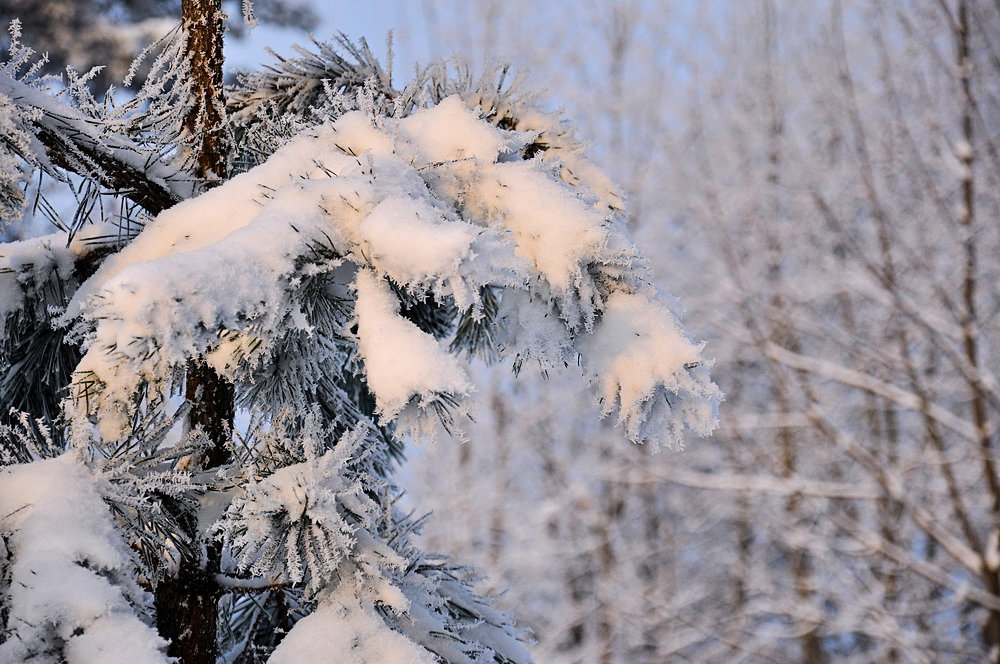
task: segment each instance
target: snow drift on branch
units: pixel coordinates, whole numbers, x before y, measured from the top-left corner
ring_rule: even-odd
[[[470,386],[457,362],[432,335],[442,335],[405,318],[396,299],[433,305],[480,326],[504,327],[498,352],[519,364],[529,358],[548,365],[575,363],[575,353],[593,354],[592,370],[608,415],[616,409],[632,440],[677,443],[683,428],[711,431],[719,393],[699,366],[700,347],[690,341],[648,283],[649,271],[628,237],[620,217],[582,184],[563,181],[558,163],[523,157],[534,133],[502,130],[488,123],[455,96],[403,118],[387,118],[358,111],[298,135],[259,166],[206,193],[161,213],[125,250],[113,257],[79,290],[68,307],[68,318],[82,317],[86,353],[77,370],[72,411],[77,417],[92,416],[106,439],[122,436],[135,412],[134,396],[146,387],[162,393],[187,360],[203,355],[225,377],[238,380],[272,357],[281,336],[290,329],[312,332],[295,289],[311,275],[337,272],[344,276],[343,298],[358,300],[354,317],[344,320],[343,338],[352,339],[382,420],[401,419],[397,434],[435,435],[430,423],[445,410],[460,412]],[[639,347],[629,338],[607,332],[622,327],[611,320],[600,322],[610,301],[648,303],[658,323],[642,322],[652,335]],[[483,304],[483,292],[497,291],[510,325]],[[421,372],[393,370],[403,362]],[[540,337],[560,340],[537,348]]]
[[[327,661],[333,652],[341,664],[367,664],[374,661],[383,664],[434,664],[438,659],[402,634],[389,628],[373,604],[357,597],[357,589],[349,582],[343,584],[322,601],[314,613],[299,621],[279,645],[269,660],[269,664],[292,664]]]
[[[144,595],[132,579],[134,565],[95,486],[95,477],[70,452],[60,457],[6,468],[0,474],[0,532],[3,536],[3,572],[10,584],[5,599],[10,633],[0,647],[0,661],[64,662],[78,664],[115,660],[146,664],[165,664],[170,661],[162,651],[166,644],[140,617],[136,607],[143,605]]]

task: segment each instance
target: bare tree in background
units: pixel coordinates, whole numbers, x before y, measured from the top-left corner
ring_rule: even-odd
[[[996,451],[1000,398],[995,370],[1000,300],[1000,156],[1000,9],[986,1],[801,3],[762,0],[748,3],[712,3],[701,8],[648,2],[546,9],[569,17],[566,33],[538,35],[518,23],[519,8],[488,2],[464,13],[467,25],[490,19],[497,52],[514,52],[535,76],[547,76],[552,97],[586,119],[584,137],[603,147],[595,154],[622,181],[640,233],[661,238],[659,273],[685,279],[694,329],[706,332],[728,400],[715,444],[656,459],[633,449],[595,456],[605,432],[585,426],[586,453],[551,455],[552,466],[534,476],[516,464],[536,464],[549,424],[578,410],[566,396],[497,397],[518,425],[506,424],[510,463],[482,460],[480,468],[504,473],[524,502],[509,504],[492,558],[509,578],[530,573],[564,590],[540,583],[513,600],[531,606],[540,649],[551,662],[660,661],[676,656],[699,662],[999,662],[1000,483]],[[603,595],[591,581],[602,574],[617,589],[610,660],[596,625],[582,645],[556,616],[599,615]],[[656,499],[618,509],[614,482],[634,484]],[[552,556],[526,560],[517,541],[546,537]],[[598,564],[605,530],[617,549],[605,570]],[[651,557],[663,571],[654,576],[634,575]],[[596,562],[580,574],[566,561],[588,556]],[[452,14],[450,3],[434,3],[439,24]],[[432,536],[455,547],[455,538],[434,530]],[[644,519],[660,524],[641,532],[634,525]]]

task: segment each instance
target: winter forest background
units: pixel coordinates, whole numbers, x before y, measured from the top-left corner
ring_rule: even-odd
[[[397,477],[413,509],[433,511],[418,540],[423,549],[445,552],[488,576],[476,586],[537,639],[529,649],[540,663],[1000,662],[1000,380],[1000,5],[992,0],[550,0],[422,0],[362,9],[353,3],[255,2],[260,28],[249,34],[234,3],[229,62],[249,68],[268,61],[256,45],[269,42],[284,56],[308,29],[321,41],[340,31],[368,39],[376,57],[389,61],[384,35],[392,28],[392,80],[405,82],[414,64],[453,56],[477,73],[508,62],[511,80],[539,93],[543,109],[563,108],[592,159],[620,186],[629,228],[653,264],[658,285],[679,298],[689,334],[706,343],[713,379],[725,394],[718,429],[711,438],[690,437],[682,450],[633,445],[600,416],[582,378],[479,366],[474,372],[481,405],[464,443],[447,440],[408,449],[409,460]],[[96,92],[121,83],[136,52],[176,24],[180,3],[155,0],[131,3],[16,0],[0,3],[0,22],[21,16],[25,43],[50,54],[52,69],[110,64],[87,84]],[[36,203],[33,222],[0,230],[4,242],[52,231]]]

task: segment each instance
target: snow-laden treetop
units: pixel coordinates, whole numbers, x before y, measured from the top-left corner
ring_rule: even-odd
[[[80,288],[68,306],[66,319],[82,319],[87,351],[76,372],[70,412],[78,418],[93,418],[106,441],[123,436],[134,417],[141,385],[161,394],[188,360],[202,355],[223,377],[252,382],[255,367],[273,361],[281,336],[290,328],[311,333],[302,298],[295,294],[311,274],[330,274],[323,287],[347,310],[341,335],[355,349],[350,368],[362,372],[383,423],[397,419],[397,435],[433,436],[442,404],[461,413],[471,386],[457,352],[461,348],[405,313],[407,302],[432,302],[494,342],[496,353],[518,364],[533,361],[545,368],[579,363],[590,377],[605,415],[615,414],[632,441],[677,444],[685,428],[704,435],[714,429],[719,394],[700,355],[703,346],[687,338],[665,299],[649,283],[649,270],[626,233],[621,219],[584,180],[568,185],[555,162],[521,157],[534,133],[497,129],[455,96],[396,120],[358,110],[297,135],[262,164],[201,195],[164,211]]]

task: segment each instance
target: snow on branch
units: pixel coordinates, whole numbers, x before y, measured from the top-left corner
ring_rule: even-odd
[[[142,664],[165,664],[170,661],[164,651],[166,644],[146,621],[141,608],[148,600],[133,579],[134,564],[97,489],[96,477],[77,460],[73,452],[60,457],[6,468],[0,471],[0,531],[9,587],[4,591],[10,632],[0,647],[1,661],[62,661],[71,664],[87,664],[114,659]]]
[[[380,417],[384,422],[399,421],[401,432],[420,437],[420,410],[427,407],[431,401],[444,395],[467,396],[472,386],[457,357],[449,353],[442,343],[399,314],[399,302],[385,281],[369,270],[360,270],[355,281],[358,351],[363,360],[368,384],[374,395]]]
[[[94,178],[110,189],[125,194],[151,212],[164,210],[190,194],[192,187],[187,175],[163,164],[157,153],[152,153],[125,136],[103,133],[98,122],[83,115],[70,106],[54,99],[49,95],[10,76],[7,72],[0,70],[0,94],[18,106],[39,111],[32,121],[35,127],[35,133],[48,164]]]
[[[23,307],[26,298],[38,297],[53,278],[65,281],[71,278],[77,258],[86,252],[86,247],[81,241],[70,243],[66,233],[62,232],[25,240],[0,244],[0,342],[6,337],[10,323],[9,317]]]
[[[357,308],[343,323],[342,337],[355,343],[363,374],[385,424],[404,415],[399,434],[433,434],[432,420],[444,410],[461,410],[470,387],[461,368],[437,339],[452,333],[456,315],[496,328],[497,353],[516,363],[537,362],[544,368],[573,364],[580,352],[608,415],[615,413],[632,440],[675,444],[687,428],[704,435],[714,427],[718,389],[709,381],[700,346],[687,338],[665,300],[648,285],[649,270],[628,236],[620,216],[582,183],[566,183],[556,163],[525,158],[524,147],[536,134],[497,128],[455,96],[401,118],[357,111],[298,135],[262,164],[212,190],[161,213],[127,248],[109,259],[70,301],[67,318],[81,318],[87,351],[78,369],[73,414],[94,417],[105,438],[123,434],[136,408],[133,398],[143,385],[165,392],[174,373],[192,357],[203,356],[221,374],[238,381],[269,359],[288,330],[312,331],[296,289],[313,274],[334,275],[329,286]],[[402,311],[412,304],[439,309],[434,324]],[[484,306],[483,293],[497,291],[501,307]],[[404,365],[421,371],[401,372]]]
[[[313,613],[299,621],[281,642],[268,661],[272,664],[298,664],[302,662],[319,662],[328,659],[331,653],[338,653],[344,662],[362,664],[373,662],[384,664],[434,664],[440,660],[410,639],[389,627],[373,603],[358,597],[360,589],[348,580],[326,596]]]
[[[686,335],[673,313],[649,292],[635,293],[614,292],[608,299],[602,316],[591,335],[584,338],[582,348],[585,370],[593,384],[597,385],[602,412],[606,416],[617,412],[617,419],[632,440],[651,442],[655,447],[661,443],[680,444],[685,430],[690,429],[701,435],[708,435],[716,426],[716,409],[722,393],[710,380],[705,362],[701,358],[702,344],[695,343]]]
[[[0,168],[7,178],[12,152],[33,167],[39,166],[59,176],[58,169],[64,169],[94,180],[110,190],[121,193],[155,214],[191,195],[193,187],[189,173],[164,158],[162,142],[154,134],[166,131],[182,108],[176,101],[183,86],[167,94],[163,88],[169,82],[182,80],[177,44],[168,45],[152,65],[155,74],[134,100],[117,109],[108,103],[100,105],[86,93],[86,77],[68,71],[68,85],[62,93],[57,93],[48,78],[37,76],[38,66],[29,66],[34,52],[20,43],[17,22],[11,26],[12,41],[8,59],[0,63],[0,125],[5,128],[2,154],[11,151],[0,160]],[[134,136],[137,123],[143,125],[146,135]],[[57,99],[60,95],[71,98],[67,101]]]

